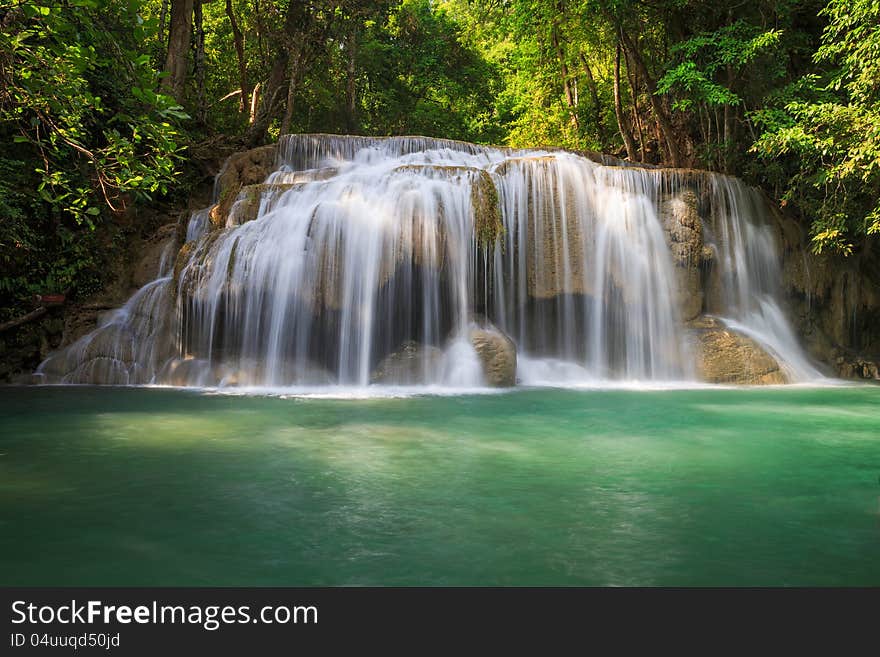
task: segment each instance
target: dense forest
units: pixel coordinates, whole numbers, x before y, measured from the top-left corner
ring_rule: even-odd
[[[30,310],[34,294],[61,292],[73,298],[85,297],[103,285],[108,259],[138,227],[123,219],[139,206],[182,204],[196,179],[194,161],[220,151],[261,145],[292,131],[380,135],[417,134],[520,147],[553,146],[610,153],[635,162],[715,170],[735,174],[760,187],[809,229],[814,252],[842,259],[867,252],[880,229],[880,1],[863,0],[308,0],[0,0],[0,323]]]

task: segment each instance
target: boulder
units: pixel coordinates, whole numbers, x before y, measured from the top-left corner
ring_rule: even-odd
[[[701,380],[710,383],[724,383],[758,385],[765,384],[781,384],[789,382],[778,362],[755,341],[727,327],[716,318],[704,316],[690,323],[689,327],[693,340],[693,351],[696,357],[696,371]]]
[[[511,338],[495,327],[489,325],[484,327],[475,328],[470,331],[469,338],[482,364],[487,384],[494,387],[507,387],[516,385],[517,354],[515,345]]]
[[[158,377],[159,382],[166,385],[179,386],[215,386],[219,384],[220,374],[208,360],[188,357],[181,359],[173,359],[166,363]]]

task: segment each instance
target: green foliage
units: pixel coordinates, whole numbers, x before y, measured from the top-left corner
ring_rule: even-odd
[[[467,44],[479,52],[498,77],[492,83],[494,108],[493,115],[499,142],[516,147],[551,145],[600,150],[615,138],[609,78],[612,60],[609,56],[607,26],[587,11],[588,2],[561,3],[521,0],[499,3],[488,0],[447,0],[442,4],[463,30]],[[594,79],[596,95],[594,98],[585,76],[585,61]],[[568,72],[570,99],[564,93],[565,79],[561,74],[562,63]]]
[[[681,110],[690,110],[700,101],[710,106],[729,105],[737,105],[741,103],[741,98],[735,93],[726,87],[713,81],[704,70],[700,70],[694,61],[685,61],[668,71],[664,75],[658,82],[658,92],[667,93],[674,90],[680,92],[681,96],[674,101],[673,108]]]
[[[782,200],[794,202],[812,221],[813,248],[818,253],[829,251],[845,255],[851,254],[860,242],[880,232],[880,4],[872,0],[832,0],[822,12],[830,21],[823,34],[821,47],[815,53],[814,62],[820,66],[828,66],[824,76],[809,75],[778,98],[778,106],[755,114],[764,130],[752,148],[761,158],[788,161],[790,172]]]
[[[170,121],[186,117],[172,99],[153,91],[157,77],[147,56],[134,49],[147,34],[148,27],[137,14],[138,3],[119,0],[72,0],[61,6],[39,0],[32,0],[16,6],[11,22],[14,27],[0,35],[6,90],[0,103],[0,122],[14,133],[14,141],[27,143],[39,154],[41,181],[36,190],[53,211],[68,214],[78,223],[92,224],[102,211],[91,192],[97,190],[107,207],[118,210],[120,193],[128,192],[148,199],[152,193],[164,193],[172,180],[178,147],[176,131]]]
[[[492,70],[473,50],[462,44],[460,29],[442,8],[434,8],[428,0],[405,0],[392,13],[385,28],[373,32],[371,41],[366,45],[370,54],[377,55],[367,61],[367,78],[375,92],[365,98],[366,132],[383,134],[412,133],[481,141],[491,126],[492,98],[491,80]]]
[[[671,54],[681,62],[667,70],[657,83],[657,93],[678,92],[672,107],[686,111],[701,102],[709,106],[728,105],[739,105],[743,100],[732,88],[737,79],[742,76],[747,67],[764,55],[773,54],[780,43],[781,31],[776,29],[765,30],[740,18],[734,23],[710,32],[703,32],[672,47]],[[784,72],[777,63],[774,73],[780,77]],[[725,80],[726,85],[718,80]],[[771,57],[769,61],[776,61]]]
[[[0,236],[0,254],[6,273],[0,280],[0,293],[22,302],[34,291],[81,291],[100,275],[95,239],[88,234],[103,222],[108,211],[121,211],[130,201],[148,200],[167,191],[174,178],[181,148],[176,122],[186,116],[173,100],[154,91],[159,77],[148,56],[140,53],[141,44],[155,31],[155,26],[138,15],[139,3],[128,0],[71,0],[61,3],[37,0],[0,4],[3,28],[0,32],[0,135],[6,145],[1,163],[4,174],[0,192],[0,207],[5,219]]]
[[[234,0],[203,3],[195,14],[186,85],[177,102],[158,90],[168,42],[171,3],[155,0],[0,0],[0,250],[0,316],[26,305],[31,294],[51,290],[82,294],[99,286],[110,254],[120,246],[125,205],[153,202],[184,186],[176,175],[184,145],[202,142],[201,153],[212,155],[218,133],[241,144],[277,139],[281,130],[373,134],[420,134],[521,147],[549,145],[603,151],[649,163],[702,167],[741,175],[764,187],[811,225],[814,250],[845,255],[859,251],[880,232],[880,6],[876,0],[747,0],[732,5],[711,0],[333,0]]]

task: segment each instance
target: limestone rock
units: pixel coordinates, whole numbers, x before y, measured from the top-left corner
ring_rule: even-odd
[[[160,267],[164,264],[162,260],[169,259],[173,256],[172,250],[176,241],[177,224],[168,224],[163,226],[151,237],[145,243],[141,249],[142,256],[135,264],[132,271],[132,285],[137,288],[142,287],[151,281],[156,279],[160,272]]]
[[[416,165],[403,165],[393,169],[394,174],[415,174],[432,178],[467,181],[471,187],[471,202],[474,213],[474,231],[478,244],[491,247],[504,235],[504,229],[497,191],[492,176],[488,171],[474,167],[460,166]]]
[[[687,322],[697,317],[702,312],[704,299],[702,277],[702,266],[711,254],[711,250],[704,246],[701,220],[697,195],[692,189],[686,189],[662,199],[660,205],[660,215],[671,251],[676,281],[676,285],[682,319]]]
[[[527,294],[534,299],[550,299],[566,294],[593,294],[593,282],[586,274],[591,263],[587,257],[591,246],[585,242],[592,239],[591,231],[585,231],[583,223],[575,218],[579,216],[577,201],[580,197],[577,179],[563,174],[554,156],[526,156],[508,158],[497,166],[495,172],[503,181],[508,178],[525,180],[528,189],[542,188],[556,190],[553,194],[536,195],[530,192],[525,200],[528,214],[523,233],[514,235],[513,249],[525,256]],[[621,280],[613,270],[610,275],[616,280]]]
[[[755,341],[727,327],[722,322],[712,317],[704,316],[690,323],[689,328],[692,334],[697,373],[702,380],[710,383],[759,384],[782,384],[788,382],[787,377],[781,370],[778,362]]]
[[[439,348],[420,344],[414,341],[408,341],[403,343],[399,349],[385,357],[377,366],[371,377],[372,383],[397,384],[413,384],[429,382],[439,370],[442,365],[443,353]]]
[[[240,225],[256,219],[264,199],[269,201],[267,211],[271,210],[274,201],[283,193],[298,185],[287,183],[260,183],[242,187],[226,218],[226,225]]]
[[[494,387],[507,387],[516,385],[517,354],[515,344],[509,337],[494,326],[475,328],[470,331],[470,340],[481,361],[487,384]]]
[[[791,307],[795,326],[804,339],[809,353],[815,358],[830,365],[844,378],[864,378],[864,363],[880,361],[880,269],[875,251],[867,249],[844,259],[812,253],[809,236],[802,224],[771,206],[778,226],[782,247],[782,287]]]
[[[216,187],[219,191],[217,203],[211,208],[209,216],[212,229],[221,229],[225,227],[230,210],[238,198],[242,187],[263,183],[274,168],[277,154],[277,145],[269,145],[232,155],[228,158],[216,180]]]
[[[875,380],[880,381],[880,363],[860,357],[849,359],[843,357],[839,357],[836,362],[836,368],[839,375],[844,378],[856,379]]]
[[[219,377],[217,368],[213,366],[206,359],[187,358],[183,359],[175,359],[168,362],[160,373],[158,378],[163,384],[175,386],[191,386],[195,385],[206,386],[214,386],[219,384]]]

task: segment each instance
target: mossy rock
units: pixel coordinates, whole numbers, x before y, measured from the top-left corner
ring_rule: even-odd
[[[482,247],[493,247],[503,238],[505,230],[502,217],[497,190],[490,174],[481,170],[476,178],[472,183],[471,192],[471,200],[474,211],[474,231],[478,245]]]
[[[238,198],[242,188],[263,183],[275,167],[278,147],[274,144],[234,154],[227,159],[217,178],[217,183],[219,190],[217,202],[210,210],[210,223],[213,230],[221,229],[225,227],[230,210]]]
[[[196,246],[196,242],[192,241],[183,244],[177,254],[173,272],[173,278],[176,288],[179,283],[181,274]]]
[[[372,374],[370,382],[377,383],[405,385],[428,383],[441,368],[443,356],[442,350],[434,346],[424,345],[411,340],[403,343],[399,348],[382,359]]]
[[[241,188],[235,201],[230,208],[224,221],[224,226],[228,224],[240,225],[257,219],[263,197],[275,197],[295,187],[301,187],[302,183],[261,183],[246,186]]]

